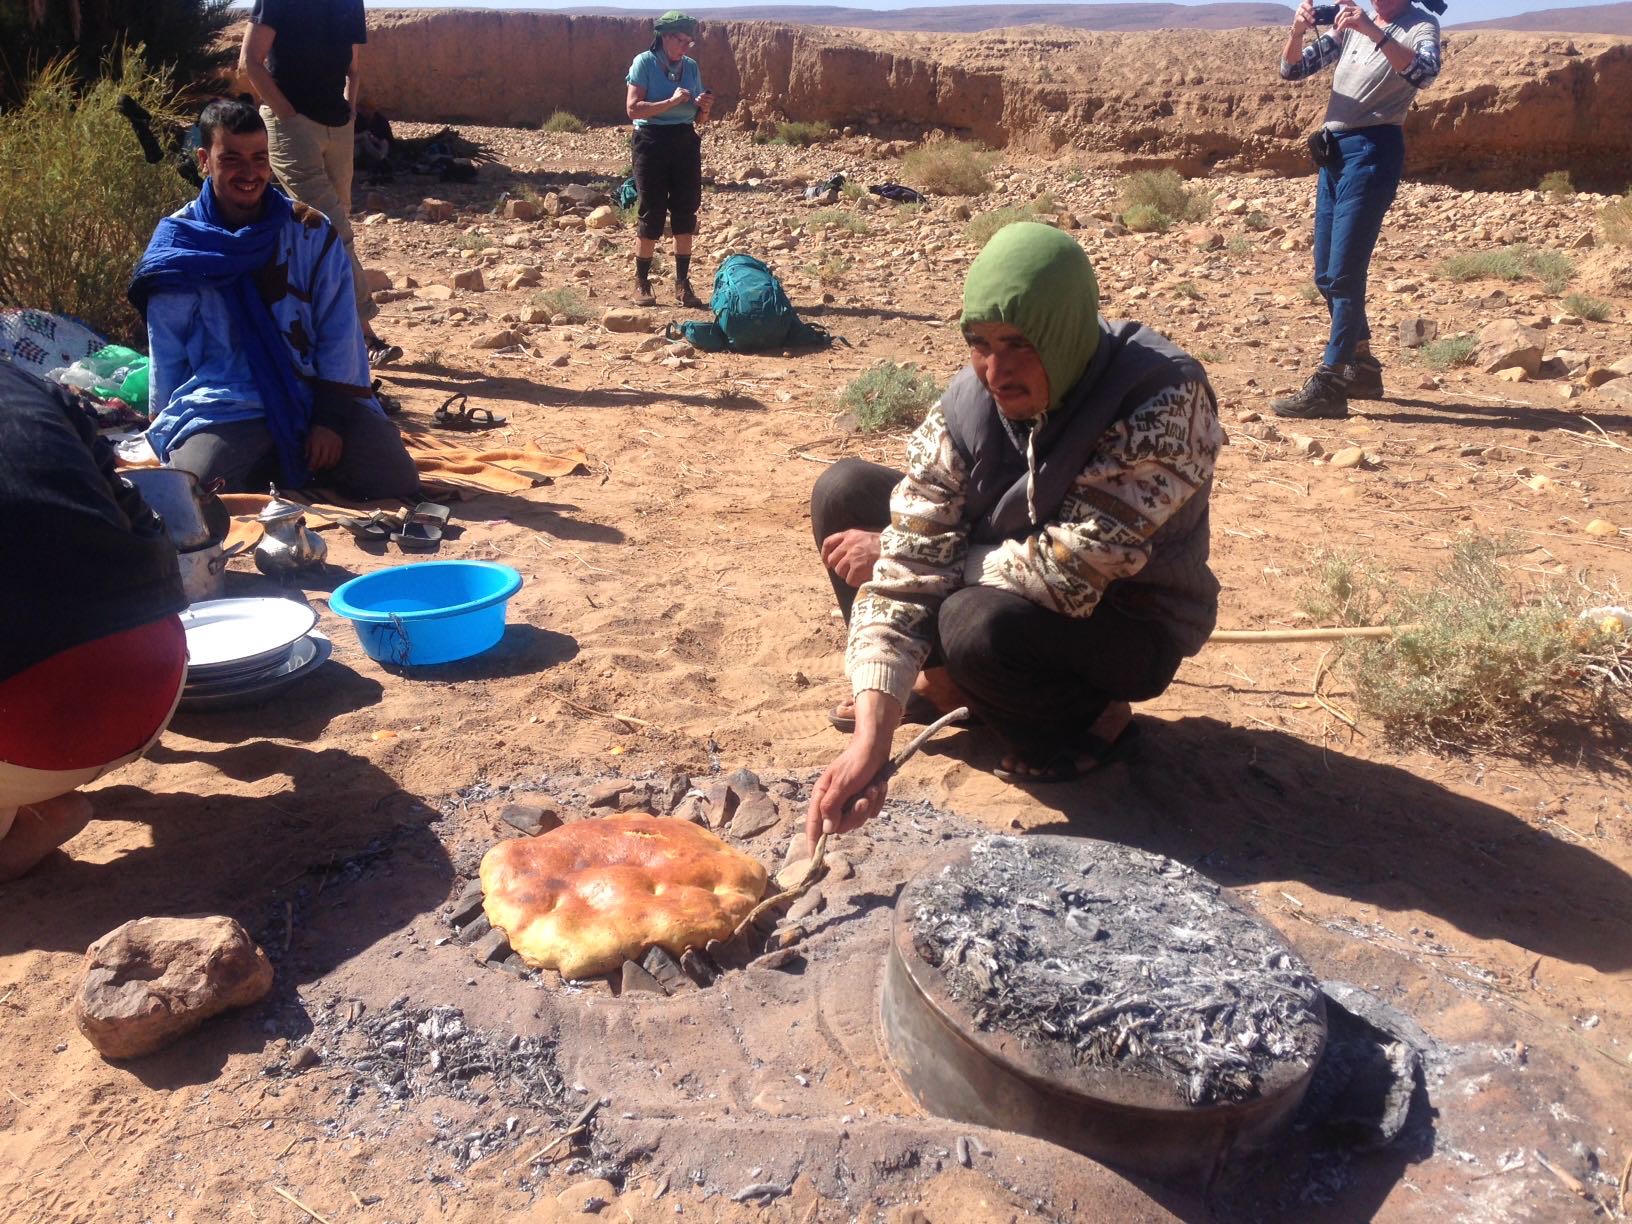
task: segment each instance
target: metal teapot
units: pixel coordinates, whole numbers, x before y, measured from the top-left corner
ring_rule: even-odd
[[[288,580],[301,570],[322,565],[326,559],[327,550],[326,543],[306,526],[305,514],[306,508],[281,498],[274,486],[271,490],[272,499],[256,518],[263,528],[263,534],[254,551],[255,563],[260,572],[281,582]]]

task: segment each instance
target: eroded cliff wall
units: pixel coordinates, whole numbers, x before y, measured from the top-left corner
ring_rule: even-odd
[[[1290,171],[1305,166],[1302,137],[1321,120],[1326,82],[1283,83],[1276,69],[1283,33],[1270,29],[1105,34],[1041,28],[958,35],[846,31],[755,22],[707,22],[695,53],[719,99],[718,116],[749,126],[787,118],[862,125],[901,135],[942,127],[999,146],[1015,144],[1041,152],[1076,149],[1137,163],[1176,164],[1193,173],[1215,166]],[[1415,174],[1489,185],[1529,185],[1545,170],[1569,169],[1579,184],[1622,188],[1632,173],[1632,41],[1610,37],[1562,38],[1495,32],[1450,35],[1444,76],[1419,101],[1409,120],[1410,169]],[[646,21],[525,11],[372,11],[364,72],[364,98],[397,118],[533,126],[558,108],[601,122],[623,119],[624,74],[651,37]]]

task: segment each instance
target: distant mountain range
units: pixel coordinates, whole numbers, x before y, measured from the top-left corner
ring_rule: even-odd
[[[1109,4],[957,5],[889,10],[877,10],[815,5],[752,5],[728,8],[688,8],[689,13],[703,20],[747,20],[894,31],[968,33],[1006,27],[1048,25],[1099,31],[1144,31],[1162,29],[1223,29],[1290,24],[1294,8],[1285,4],[1227,3],[1201,5],[1114,3]],[[1455,23],[1447,28],[1632,35],[1632,3],[1615,3],[1526,13],[1497,20]],[[647,8],[597,6],[568,9],[574,14],[634,17],[650,15]]]

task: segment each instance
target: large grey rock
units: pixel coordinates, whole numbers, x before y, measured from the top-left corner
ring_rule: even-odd
[[[75,1019],[82,1033],[106,1058],[135,1058],[162,1049],[220,1012],[257,1002],[269,992],[274,972],[266,956],[237,921],[220,915],[177,918],[140,918],[127,923],[92,944],[86,954],[85,972],[75,1002]]]

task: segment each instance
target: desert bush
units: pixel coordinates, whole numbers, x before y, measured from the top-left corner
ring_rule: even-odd
[[[18,108],[0,113],[0,299],[0,306],[24,306],[73,315],[107,335],[145,346],[140,319],[126,301],[124,288],[159,219],[183,205],[193,192],[167,161],[149,166],[142,158],[128,123],[115,108],[121,93],[131,95],[164,123],[177,118],[168,84],[146,68],[138,47],[125,54],[119,72],[80,90],[71,65],[60,59],[31,80],[25,100]]]
[[[221,37],[240,15],[231,8],[232,0],[100,0],[71,3],[21,3],[0,1],[0,111],[21,103],[29,76],[56,62],[76,82],[88,84],[104,76],[124,77],[127,49],[136,51],[138,63],[173,87],[211,93],[224,91],[237,54],[237,45]]]
[[[1187,221],[1200,221],[1209,215],[1214,200],[1210,193],[1187,186],[1185,181],[1175,170],[1134,172],[1123,179],[1120,190],[1124,224],[1138,232],[1161,232],[1175,224]],[[1140,230],[1128,218],[1137,211],[1141,218],[1153,220],[1156,213],[1167,219],[1166,225],[1148,230]]]
[[[989,174],[992,163],[992,155],[979,144],[948,140],[934,142],[911,149],[903,159],[901,169],[903,181],[931,194],[969,196],[982,194],[990,189]]]
[[[1613,311],[1612,303],[1582,293],[1576,292],[1565,296],[1562,303],[1564,307],[1570,314],[1595,322],[1602,322],[1609,319]]]
[[[850,260],[836,253],[821,251],[817,260],[805,266],[805,271],[811,278],[824,285],[831,286],[842,284],[853,266]]]
[[[1273,224],[1269,217],[1261,211],[1254,210],[1246,214],[1244,221],[1245,227],[1254,232],[1261,232],[1269,230]]]
[[[869,432],[917,425],[940,392],[934,378],[913,364],[899,365],[892,361],[885,361],[860,375],[846,386],[840,397],[840,406],[854,415],[861,430]]]
[[[1437,339],[1424,344],[1418,351],[1424,364],[1437,369],[1448,369],[1472,364],[1478,345],[1478,339],[1470,334]]]
[[[1171,289],[1175,296],[1191,301],[1200,300],[1203,295],[1195,284],[1189,281],[1177,282]]]
[[[568,133],[579,134],[587,131],[587,125],[577,115],[565,110],[556,110],[541,124],[541,131],[548,133]]]
[[[570,286],[563,286],[558,288],[540,291],[532,296],[531,304],[546,311],[552,316],[564,316],[573,322],[584,322],[594,317],[594,311],[589,301],[578,288]]]
[[[861,184],[848,180],[841,186],[841,193],[846,200],[854,201],[868,195],[867,190]]]
[[[1484,279],[1502,280],[1507,282],[1538,281],[1550,292],[1561,292],[1575,274],[1575,265],[1569,257],[1559,252],[1534,249],[1522,243],[1494,250],[1460,254],[1447,259],[1440,265],[1439,275],[1452,281],[1461,282]]]
[[[779,122],[772,142],[791,146],[806,147],[818,143],[827,138],[831,127],[825,123],[807,122]]]
[[[1371,626],[1379,623],[1386,601],[1388,584],[1373,571],[1363,557],[1354,552],[1321,550],[1315,554],[1304,584],[1297,597],[1298,607],[1318,625],[1344,627]]]
[[[1243,256],[1251,254],[1253,249],[1252,244],[1242,236],[1237,235],[1232,237],[1225,243],[1225,250],[1232,255]]]
[[[866,235],[869,231],[869,227],[865,219],[856,213],[839,209],[821,209],[811,214],[807,223],[810,227],[828,229],[838,229],[857,236]]]
[[[475,253],[492,248],[495,244],[493,238],[480,234],[460,234],[455,240],[455,246],[462,251]]]
[[[1555,201],[1566,199],[1574,195],[1575,189],[1570,174],[1566,171],[1553,171],[1542,177],[1537,189]]]
[[[1166,233],[1172,226],[1175,220],[1156,206],[1147,204],[1136,204],[1127,208],[1122,215],[1122,222],[1130,231],[1142,233]]]
[[[972,246],[983,247],[1001,229],[1018,222],[1035,220],[1035,215],[1029,209],[1015,206],[1008,206],[977,215],[965,225],[965,238]]]
[[[1618,246],[1632,246],[1632,188],[1628,188],[1626,195],[1613,201],[1600,210],[1598,216],[1600,233],[1605,241]]]
[[[1391,638],[1346,641],[1334,663],[1352,684],[1355,704],[1364,715],[1379,722],[1389,740],[1449,747],[1508,744],[1546,734],[1563,719],[1597,719],[1632,680],[1632,641],[1614,622],[1599,626],[1579,619],[1583,609],[1611,601],[1606,594],[1552,580],[1524,584],[1501,560],[1528,548],[1505,539],[1468,534],[1453,540],[1449,565],[1438,568],[1427,585],[1407,588],[1381,581],[1354,562],[1328,566],[1313,585],[1326,581],[1323,599],[1345,623],[1372,623],[1378,617],[1397,630]]]

